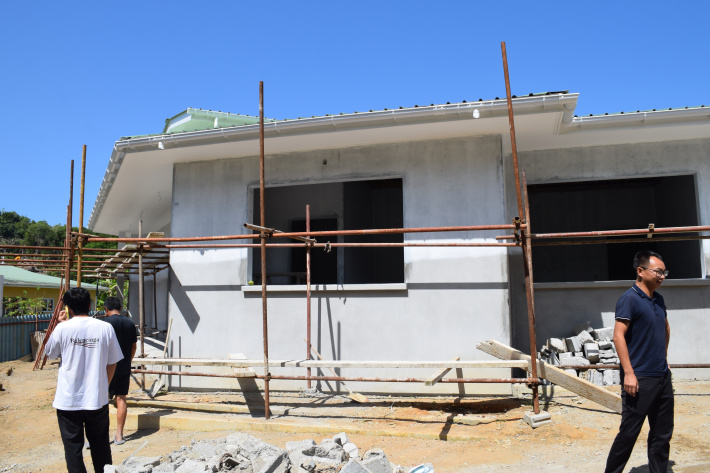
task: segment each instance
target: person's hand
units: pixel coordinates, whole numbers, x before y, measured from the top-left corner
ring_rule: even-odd
[[[629,374],[625,374],[624,379],[624,383],[623,388],[626,393],[633,397],[635,397],[638,392],[639,387],[637,378],[634,373]]]
[[[69,319],[65,310],[63,310],[59,312],[58,319],[57,318],[58,322],[59,323],[63,322]]]

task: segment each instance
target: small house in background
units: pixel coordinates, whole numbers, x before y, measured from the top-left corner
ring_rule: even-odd
[[[27,270],[5,264],[0,264],[0,295],[2,299],[2,316],[8,315],[8,307],[7,300],[20,298],[25,299],[41,299],[42,312],[51,312],[59,301],[60,288],[62,283],[61,278]],[[95,311],[97,285],[84,283],[81,285],[91,293],[92,307]],[[99,285],[98,292],[105,292],[109,289]],[[71,287],[76,287],[76,281],[71,280]],[[34,315],[29,313],[24,315]]]

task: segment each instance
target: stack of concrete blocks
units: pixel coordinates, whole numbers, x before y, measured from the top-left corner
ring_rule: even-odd
[[[190,473],[203,472],[276,473],[406,473],[401,467],[391,464],[382,449],[370,449],[361,457],[356,445],[349,441],[345,433],[340,433],[332,438],[326,438],[319,444],[312,440],[287,442],[285,450],[243,433],[234,433],[223,439],[200,441],[193,440],[190,447],[185,446],[162,457],[132,457],[120,465],[109,465],[104,468],[104,473]]]
[[[541,360],[553,365],[584,366],[592,364],[599,365],[618,365],[619,361],[613,341],[613,327],[607,327],[593,330],[589,322],[574,327],[573,331],[576,335],[566,338],[550,338],[540,351],[539,355]],[[564,370],[600,386],[619,385],[620,381],[619,370],[602,368],[596,369],[577,369],[569,368]]]

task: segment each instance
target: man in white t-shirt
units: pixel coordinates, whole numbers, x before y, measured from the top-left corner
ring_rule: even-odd
[[[112,464],[109,435],[108,385],[114,373],[116,364],[123,356],[114,331],[110,325],[88,316],[91,301],[89,292],[83,288],[72,288],[64,294],[63,301],[69,312],[60,311],[59,322],[46,344],[45,352],[49,358],[62,358],[53,405],[57,410],[58,423],[65,451],[65,457],[69,473],[86,473],[82,452],[85,434],[90,446],[94,471],[103,473],[104,465]]]

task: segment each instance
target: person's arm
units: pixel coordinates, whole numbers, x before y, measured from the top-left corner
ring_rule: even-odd
[[[666,319],[665,331],[666,341],[666,358],[667,360],[668,353],[668,349],[670,338],[670,327],[667,318]]]
[[[135,343],[133,343],[132,346],[130,360],[131,361],[133,360],[137,349],[137,344]]]
[[[107,372],[108,383],[110,384],[114,375],[116,367],[116,363],[112,363],[114,364],[108,364],[106,368]]]
[[[624,391],[633,397],[638,393],[638,382],[631,364],[628,348],[625,337],[627,331],[630,323],[628,320],[620,319],[616,319],[615,323],[613,339],[621,366],[624,372],[624,383],[623,387]]]

